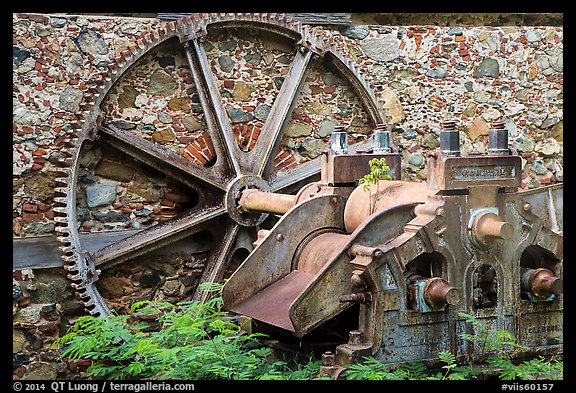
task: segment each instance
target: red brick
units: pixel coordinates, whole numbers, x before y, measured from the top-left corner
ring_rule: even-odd
[[[40,213],[29,213],[25,212],[23,213],[22,214],[22,219],[25,221],[38,221],[42,219],[42,214]]]
[[[161,206],[174,207],[175,203],[173,201],[164,198],[164,199],[161,200]]]
[[[32,213],[36,213],[38,209],[38,205],[34,204],[26,203],[24,203],[22,207],[22,211]]]
[[[460,42],[465,41],[465,36],[461,35],[458,35],[454,37],[454,38],[456,42]]]
[[[179,193],[165,192],[164,194],[164,198],[173,202],[187,202],[191,200],[191,199],[188,195]]]

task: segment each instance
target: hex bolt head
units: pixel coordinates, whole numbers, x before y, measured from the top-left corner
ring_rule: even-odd
[[[321,357],[322,362],[322,366],[334,366],[335,362],[335,356],[332,352],[328,351],[326,351]]]
[[[364,340],[363,330],[353,330],[349,332],[349,339],[348,343],[354,345],[362,344]]]

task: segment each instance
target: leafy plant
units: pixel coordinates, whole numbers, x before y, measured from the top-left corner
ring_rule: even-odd
[[[222,300],[218,295],[203,304],[196,302],[181,302],[177,304],[141,302],[134,304],[131,311],[148,314],[163,312],[157,319],[163,327],[158,331],[144,332],[141,324],[132,323],[129,316],[110,315],[106,318],[87,316],[80,317],[65,335],[52,344],[63,350],[62,355],[71,359],[90,359],[94,361],[87,371],[89,377],[112,379],[146,378],[165,379],[312,379],[319,373],[320,362],[313,362],[290,369],[285,362],[271,363],[267,360],[272,351],[261,343],[262,334],[247,334],[241,331],[239,326],[224,318],[226,314],[221,310]],[[211,292],[218,292],[222,286],[211,284],[201,288]]]
[[[370,197],[369,201],[370,203],[370,212],[372,212],[374,208],[375,200],[379,192],[379,180],[391,180],[390,169],[386,162],[385,158],[372,158],[369,162],[370,172],[361,178],[357,184],[362,185],[364,192],[370,192]],[[371,184],[376,184],[376,190],[373,194],[372,192]]]
[[[390,169],[386,162],[385,158],[372,158],[369,162],[370,168],[370,172],[359,180],[359,185],[363,185],[363,190],[366,191],[370,190],[370,184],[378,184],[379,180],[391,180]]]

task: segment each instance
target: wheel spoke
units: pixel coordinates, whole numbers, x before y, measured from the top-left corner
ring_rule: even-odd
[[[304,163],[289,171],[278,171],[276,177],[272,180],[271,184],[272,192],[278,192],[302,180],[310,177],[319,173],[320,171],[320,159],[315,159]]]
[[[101,127],[101,131],[109,138],[108,143],[120,149],[135,158],[146,163],[150,163],[151,156],[155,163],[159,160],[161,163],[169,165],[161,165],[159,169],[171,168],[164,171],[170,176],[190,186],[192,183],[179,173],[180,170],[193,177],[218,188],[222,190],[226,190],[226,185],[221,177],[215,176],[211,169],[201,167],[194,163],[154,144],[146,140],[123,131],[111,125],[106,125]],[[156,164],[151,166],[158,167]]]
[[[200,279],[199,283],[210,282],[220,282],[221,280],[227,265],[233,253],[233,248],[239,231],[240,225],[233,223],[229,223],[226,227],[222,235],[220,244],[213,247],[213,251],[210,255],[207,261]],[[210,295],[209,293],[198,288],[194,295],[194,300],[204,303]]]
[[[106,268],[117,264],[127,259],[133,258],[165,245],[176,241],[198,231],[200,225],[226,212],[225,208],[221,206],[217,206],[209,209],[203,210],[199,213],[199,209],[193,209],[177,217],[150,227],[131,236],[124,238],[94,252],[94,258],[96,266],[106,264]]]
[[[262,176],[267,166],[273,163],[272,154],[276,151],[280,134],[283,126],[287,121],[292,112],[297,97],[303,84],[312,56],[312,52],[308,49],[303,51],[297,51],[288,73],[276,98],[258,139],[251,153],[255,159],[251,160],[253,167],[251,172],[258,176]]]
[[[220,141],[224,142],[227,153],[225,155],[231,164],[233,169],[238,176],[241,172],[240,164],[238,154],[239,150],[235,142],[235,138],[232,130],[232,126],[224,107],[219,93],[218,88],[209,64],[204,48],[197,38],[194,38],[185,43],[185,49],[189,64],[204,113],[205,113],[208,127],[208,131],[212,139],[217,155],[222,153],[223,148]]]

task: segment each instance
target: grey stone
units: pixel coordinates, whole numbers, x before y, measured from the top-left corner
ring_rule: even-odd
[[[99,212],[101,211],[93,211],[92,214],[95,219],[103,223],[118,222],[125,222],[130,220],[130,215],[117,211]]]
[[[91,208],[100,206],[104,206],[112,204],[116,200],[117,185],[113,183],[103,183],[83,187],[85,191],[86,196],[86,200],[87,206]]]
[[[13,109],[13,121],[18,124],[22,125],[33,126],[38,126],[42,125],[45,120],[49,117],[51,111],[42,112],[38,109],[34,107],[28,106],[23,105],[18,103]]]
[[[414,129],[410,128],[409,128],[402,133],[402,137],[406,139],[413,139],[417,137],[418,135],[418,134]]]
[[[514,95],[514,96],[517,100],[524,101],[528,100],[532,92],[532,90],[530,89],[520,89],[522,90],[518,90]]]
[[[80,73],[81,69],[81,67],[84,61],[79,53],[72,53],[67,60],[66,65],[66,72],[70,75],[74,75]]]
[[[123,109],[128,108],[136,108],[136,103],[135,105],[136,98],[139,94],[138,90],[131,86],[124,85],[122,91],[118,97],[118,104],[119,108]]]
[[[102,153],[101,149],[97,148],[93,149],[90,149],[85,152],[80,158],[80,162],[79,162],[81,167],[88,168],[92,167],[97,164],[100,160],[102,155]]]
[[[526,32],[526,35],[525,35],[528,42],[537,42],[541,40],[543,38],[542,37],[541,33],[533,28],[529,28]]]
[[[353,111],[351,106],[347,104],[337,104],[337,107],[339,111],[338,116],[344,118],[350,115]]]
[[[123,120],[116,120],[118,121],[113,121],[111,124],[121,129],[127,130],[131,130],[136,128],[136,124]]]
[[[490,99],[490,95],[482,90],[478,90],[473,93],[473,98],[475,102],[480,103],[485,103]]]
[[[54,27],[55,28],[60,28],[65,26],[67,22],[67,19],[62,17],[50,17],[50,26]]]
[[[71,86],[67,86],[60,95],[59,100],[60,109],[64,110],[69,112],[76,113],[80,110],[80,104],[83,98],[83,92],[80,90]]]
[[[24,348],[27,343],[27,341],[24,334],[21,330],[13,329],[13,354],[15,354],[23,351]]]
[[[244,58],[248,64],[254,65],[255,66],[259,65],[262,60],[262,55],[258,52],[254,52],[256,53],[250,53],[245,55]]]
[[[237,46],[237,42],[234,40],[228,40],[226,41],[222,41],[218,43],[218,49],[221,51],[226,51],[231,52],[236,50]]]
[[[140,130],[149,131],[156,131],[156,127],[152,124],[143,124],[138,127]]]
[[[462,29],[459,27],[452,27],[445,33],[448,35],[463,35]]]
[[[495,77],[493,78],[499,77],[500,73],[499,68],[499,64],[497,60],[492,58],[486,57],[482,61],[478,66],[474,73],[474,78],[491,77]]]
[[[134,211],[134,214],[139,217],[146,217],[153,213],[153,211],[149,209],[145,208],[142,209]]]
[[[410,156],[409,163],[410,164],[417,167],[422,167],[424,164],[425,160],[423,155],[419,153],[415,153]]]
[[[203,128],[204,126],[202,122],[195,117],[193,116],[184,116],[181,121],[183,126],[185,127],[187,131],[191,131],[191,132],[199,130]]]
[[[55,228],[55,222],[30,222],[27,227],[22,229],[23,232],[30,235],[36,235],[49,234],[54,232]]]
[[[158,111],[157,114],[158,120],[165,124],[169,124],[172,123],[172,118],[167,112],[163,111]]]
[[[245,123],[250,121],[253,119],[253,115],[250,113],[243,110],[239,108],[236,108],[231,105],[227,105],[226,110],[231,122],[234,123]]]
[[[341,34],[349,38],[354,39],[359,39],[361,40],[367,37],[370,32],[370,30],[367,26],[359,25],[354,25],[341,30]]]
[[[425,75],[432,78],[437,79],[442,79],[448,76],[449,76],[449,72],[445,69],[437,66],[428,70]]]
[[[541,159],[535,159],[531,167],[531,171],[533,171],[538,175],[545,175],[548,173],[548,169],[546,167],[543,163]]]
[[[310,136],[312,133],[312,129],[311,125],[294,122],[289,122],[284,135],[288,137],[295,137]]]
[[[331,135],[331,134],[334,130],[335,127],[339,125],[339,123],[334,120],[329,119],[325,119],[320,125],[317,134],[319,137],[323,138]]]
[[[13,46],[13,59],[18,63],[20,63],[27,59],[31,54],[30,51],[26,50],[27,49],[22,49],[16,46]]]
[[[551,127],[558,123],[561,120],[557,117],[555,116],[551,116],[550,113],[542,123],[540,127],[543,129],[546,129]]]
[[[395,78],[404,79],[409,79],[417,76],[420,75],[418,69],[408,66],[410,67],[402,68],[404,69],[395,70],[394,74]]]
[[[20,323],[25,325],[28,324],[36,324],[40,321],[41,317],[41,311],[43,304],[30,304],[29,306],[21,308],[17,311],[14,317],[14,322]]]
[[[74,41],[77,46],[84,54],[89,55],[97,56],[98,55],[104,55],[108,54],[109,50],[107,45],[102,35],[94,31],[89,29],[83,28],[79,34],[74,40]]]
[[[22,380],[55,380],[57,377],[57,372],[54,367],[50,364],[46,362],[34,361],[28,365],[25,373],[22,378]]]
[[[37,36],[42,38],[45,37],[49,36],[52,32],[52,31],[51,27],[41,25],[36,28],[35,33]]]
[[[100,162],[95,171],[96,175],[111,179],[122,181],[131,181],[133,174],[133,168],[127,166],[121,163],[105,159]]]
[[[530,152],[534,150],[535,144],[534,140],[530,137],[524,134],[519,134],[517,137],[512,140],[511,148],[512,146],[522,152]]]
[[[120,32],[123,34],[136,34],[138,31],[138,24],[134,22],[125,22],[120,24]]]
[[[366,56],[376,61],[387,62],[392,61],[399,57],[400,53],[399,48],[399,41],[396,37],[389,35],[375,38],[367,38],[362,41],[360,45],[362,50]]]
[[[274,76],[273,81],[277,90],[279,90],[281,87],[283,83],[285,78],[278,76],[280,77],[275,77]]]
[[[328,143],[320,139],[312,138],[307,138],[302,141],[299,149],[299,153],[304,157],[311,159],[313,159],[320,155],[322,151],[328,148]]]
[[[172,95],[177,91],[178,84],[174,77],[169,74],[163,70],[156,70],[151,76],[147,90],[149,94],[157,96],[164,96],[164,97]]]
[[[271,109],[271,106],[266,104],[262,104],[262,105],[257,106],[254,111],[254,114],[255,118],[259,120],[264,122],[267,119]]]
[[[226,55],[223,55],[218,58],[218,62],[222,71],[228,73],[232,71],[233,70],[236,63],[235,62],[230,56]]]
[[[81,222],[88,220],[91,216],[90,210],[86,208],[80,207],[79,206],[76,210],[76,216],[78,221]]]

